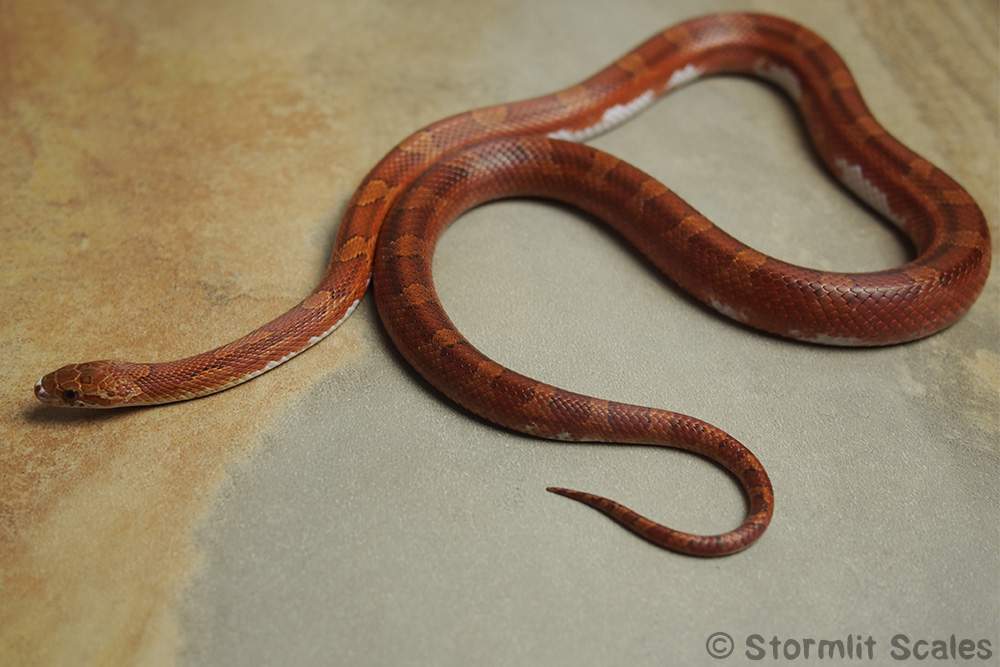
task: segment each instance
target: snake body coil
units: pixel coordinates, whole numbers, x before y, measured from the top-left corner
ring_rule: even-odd
[[[773,511],[773,492],[764,468],[749,450],[723,431],[697,419],[664,410],[616,403],[569,392],[517,374],[481,354],[459,333],[444,312],[433,287],[431,264],[436,239],[448,224],[472,206],[498,198],[526,195],[560,200],[591,213],[616,230],[673,281],[712,308],[747,325],[785,337],[826,344],[853,346],[887,345],[925,337],[950,325],[965,313],[980,293],[990,268],[990,241],[987,225],[975,201],[949,176],[896,141],[872,116],[844,62],[820,36],[788,20],[757,14],[718,14],[691,20],[664,30],[583,83],[544,97],[471,111],[439,121],[409,136],[374,167],[354,194],[341,225],[326,275],[315,291],[293,309],[238,340],[209,352],[167,363],[91,362],[66,366],[41,378],[34,391],[41,401],[58,406],[103,407],[159,404],[204,396],[239,384],[283,363],[331,333],[361,301],[374,270],[376,302],[388,332],[407,360],[435,387],[468,410],[504,427],[543,438],[677,447],[699,453],[726,469],[739,481],[750,503],[742,525],[722,535],[702,536],[671,530],[605,498],[567,489],[548,489],[596,508],[636,534],[663,548],[700,556],[721,556],[746,548],[765,531]],[[622,122],[673,88],[701,77],[723,73],[749,74],[778,84],[796,104],[819,158],[841,183],[906,234],[917,251],[914,260],[895,269],[868,273],[835,273],[794,266],[762,254],[726,234],[656,180],[608,154],[577,144]]]

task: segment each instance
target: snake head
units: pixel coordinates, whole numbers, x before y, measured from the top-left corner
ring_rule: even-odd
[[[36,384],[34,389],[36,398],[44,404],[59,407],[107,408],[140,403],[134,399],[143,393],[136,381],[145,374],[145,365],[103,360],[68,365],[45,375]]]

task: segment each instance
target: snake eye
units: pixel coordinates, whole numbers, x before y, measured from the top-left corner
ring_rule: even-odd
[[[71,389],[67,389],[62,392],[62,396],[64,400],[68,401],[72,401],[76,399],[78,395],[76,391]]]

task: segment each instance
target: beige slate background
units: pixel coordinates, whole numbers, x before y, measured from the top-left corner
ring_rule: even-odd
[[[986,638],[1000,653],[1000,365],[997,279],[963,321],[932,339],[894,348],[856,351],[793,344],[751,332],[690,303],[599,227],[567,210],[535,202],[509,202],[476,209],[447,233],[436,255],[437,284],[454,322],[486,353],[519,371],[580,392],[687,412],[711,421],[747,443],[770,470],[778,501],[773,525],[757,546],[732,558],[704,561],[659,552],[589,510],[543,491],[551,483],[607,494],[678,528],[715,532],[736,525],[744,509],[738,488],[710,464],[679,452],[537,442],[470,419],[419,382],[389,346],[370,300],[329,340],[274,372],[213,398],[159,408],[100,413],[55,411],[36,405],[30,391],[39,374],[68,362],[102,358],[162,361],[230,341],[297,302],[320,276],[341,210],[364,174],[396,142],[426,123],[468,108],[550,92],[584,78],[662,27],[715,8],[778,12],[818,30],[844,55],[876,115],[891,132],[955,177],[998,221],[998,5],[994,2],[696,2],[92,2],[0,1],[0,347],[0,664],[703,664],[709,633],[798,637],[874,636],[884,665],[891,636]],[[686,87],[595,143],[653,174],[742,241],[792,262],[837,270],[877,270],[905,260],[906,247],[819,170],[791,107],[771,87],[728,77]]]

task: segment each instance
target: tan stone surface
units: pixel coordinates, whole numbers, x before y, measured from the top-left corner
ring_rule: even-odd
[[[100,414],[43,410],[30,395],[37,376],[65,362],[94,358],[163,359],[194,352],[238,336],[298,301],[321,273],[341,209],[368,168],[396,142],[423,124],[466,108],[548,92],[589,75],[658,28],[706,11],[705,3],[458,3],[70,2],[0,1],[0,342],[8,360],[0,366],[0,664],[242,664],[258,662],[393,664],[699,664],[709,632],[842,637],[846,632],[986,635],[1000,650],[1000,524],[997,281],[965,320],[932,340],[886,350],[853,352],[794,345],[754,334],[699,309],[671,290],[604,232],[562,209],[524,201],[477,209],[447,235],[437,255],[438,284],[454,321],[483,350],[524,373],[595,395],[677,409],[706,418],[744,440],[771,470],[778,501],[775,524],[760,543],[741,556],[707,563],[659,553],[584,509],[543,493],[550,482],[606,493],[681,528],[709,531],[733,526],[742,512],[739,493],[720,472],[684,454],[542,444],[495,430],[451,408],[412,376],[381,335],[370,302],[317,349],[234,391],[187,404]],[[719,224],[761,250],[798,263],[849,270],[888,267],[906,255],[890,231],[851,201],[816,168],[789,107],[769,89],[751,82],[721,79],[692,85],[596,143],[661,178]],[[994,223],[998,215],[997,3],[787,2],[712,2],[711,9],[752,8],[785,14],[819,30],[843,53],[882,124],[962,182]]]

